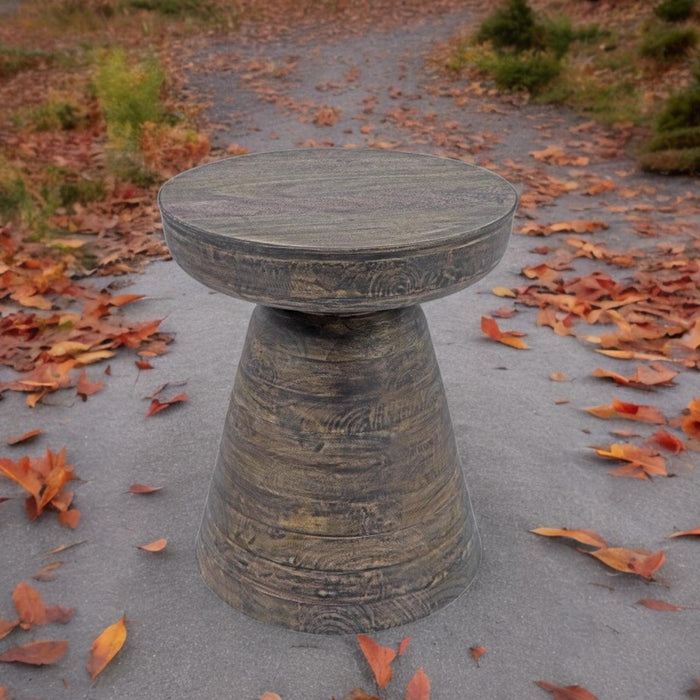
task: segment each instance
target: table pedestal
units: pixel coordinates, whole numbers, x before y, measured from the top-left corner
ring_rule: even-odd
[[[310,632],[333,633],[367,632],[405,623],[426,615],[458,596],[473,579],[480,560],[480,545],[458,457],[448,408],[425,317],[419,305],[352,316],[317,315],[258,306],[254,311],[235,382],[219,454],[197,543],[197,557],[204,580],[225,602],[260,620]]]

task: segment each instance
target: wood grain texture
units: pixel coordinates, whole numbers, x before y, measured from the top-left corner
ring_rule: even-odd
[[[235,382],[219,455],[197,544],[198,561],[205,581],[226,601],[257,619],[311,632],[344,633],[375,630],[407,622],[429,613],[458,596],[475,575],[481,553],[457,452],[444,391],[424,316],[419,306],[352,317],[319,316],[258,306],[253,315]]]
[[[182,173],[165,184],[158,195],[168,245],[174,258],[189,274],[220,292],[270,306],[320,313],[360,313],[409,305],[452,293],[478,280],[495,266],[503,254],[511,229],[517,197],[511,185],[492,172],[454,160],[419,154],[357,149],[303,149],[229,158]]]

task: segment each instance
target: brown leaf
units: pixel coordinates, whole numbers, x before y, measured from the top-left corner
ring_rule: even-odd
[[[666,538],[673,538],[689,536],[700,536],[700,527],[696,528],[677,532],[670,535]]]
[[[381,700],[380,697],[374,694],[370,694],[360,688],[355,688],[346,695],[344,696],[342,700]]]
[[[136,547],[140,549],[149,552],[153,553],[157,553],[163,551],[167,545],[167,539],[159,539],[148,544],[138,546]]]
[[[647,579],[652,579],[654,573],[660,569],[665,562],[665,556],[662,551],[652,552],[641,549],[613,548],[605,548],[587,553],[611,568],[624,573],[635,574]]]
[[[54,663],[60,659],[66,652],[68,648],[68,641],[46,641],[40,640],[21,646],[10,648],[0,655],[0,662],[15,662],[33,665],[49,665]]]
[[[687,690],[686,694],[691,697],[700,697],[700,677],[696,677],[694,680],[694,687]]]
[[[54,622],[62,624],[67,624],[72,618],[75,612],[75,608],[65,608],[61,606],[53,606],[46,609],[47,622]]]
[[[396,652],[391,648],[381,646],[376,641],[369,637],[364,635],[357,635],[357,639],[360,647],[373,673],[377,683],[380,688],[385,688],[391,679],[392,675],[391,663],[396,657]]]
[[[12,700],[12,697],[10,696],[8,688],[5,686],[0,686],[0,700]]]
[[[152,399],[148,410],[145,416],[149,417],[169,408],[174,404],[181,402],[187,401],[188,397],[186,393],[181,393],[170,399],[162,401],[156,398]]]
[[[9,438],[5,441],[8,446],[13,446],[20,443],[28,441],[41,434],[43,432],[39,429],[35,429],[27,432],[22,435]]]
[[[596,368],[593,372],[593,376],[601,378],[609,378],[621,385],[637,388],[646,388],[654,386],[669,386],[673,385],[673,379],[678,375],[678,371],[670,370],[659,363],[655,363],[649,366],[641,365],[637,367],[635,373],[626,377],[614,372],[608,371],[601,368]]]
[[[81,545],[87,542],[87,540],[84,540],[76,542],[62,545],[60,545],[54,548],[45,552],[44,555],[47,556],[53,555],[67,550],[74,547]]]
[[[527,343],[515,333],[511,331],[501,331],[496,321],[489,317],[482,316],[481,321],[481,331],[490,338],[496,341],[518,349],[528,349]]]
[[[89,654],[89,658],[86,667],[91,676],[92,682],[101,673],[121,649],[127,639],[126,619],[123,615],[121,619],[106,628],[98,636],[93,643]]]
[[[50,581],[54,580],[56,576],[53,572],[61,566],[63,565],[63,562],[58,561],[46,565],[33,575],[32,578],[39,581]]]
[[[31,463],[29,458],[25,456],[16,462],[6,458],[0,458],[0,473],[18,484],[34,497],[37,498],[42,487],[42,483],[37,474],[31,468]]]
[[[637,603],[653,610],[660,611],[681,611],[683,608],[666,602],[661,600],[650,598],[644,598],[637,601]]]
[[[10,621],[0,618],[0,639],[4,638],[18,626],[20,621],[18,620]]]
[[[398,656],[402,656],[412,641],[412,637],[407,637],[400,641],[398,648]]]
[[[613,398],[612,404],[585,408],[584,410],[595,416],[603,419],[616,418],[622,418],[660,424],[665,424],[669,421],[656,407],[623,402]]]
[[[318,109],[313,119],[314,124],[318,126],[333,126],[340,120],[340,109],[324,106]]]
[[[429,700],[430,696],[430,682],[422,667],[421,666],[410,681],[406,689],[405,700]]]
[[[579,529],[557,528],[542,527],[531,530],[534,534],[550,537],[560,537],[572,539],[582,544],[600,548],[604,548],[608,546],[606,541],[595,531],[587,529]]]
[[[689,437],[700,438],[700,398],[691,400],[686,409],[687,413],[681,419],[681,428]]]
[[[135,361],[135,363],[138,369],[143,370],[150,370],[154,369],[153,365],[152,365],[146,360],[138,360],[140,361]]]
[[[76,385],[76,394],[81,397],[83,401],[86,401],[89,396],[102,390],[105,386],[105,382],[92,382],[87,377],[86,371],[83,369]]]
[[[149,486],[137,483],[133,483],[135,484],[130,485],[129,490],[131,493],[138,494],[148,494],[156,492],[164,488],[160,486]]]
[[[478,664],[480,659],[486,652],[485,647],[481,646],[471,646],[470,649],[471,655],[474,661]]]
[[[80,520],[81,516],[81,511],[77,509],[73,508],[59,513],[57,517],[59,523],[72,529],[76,528]]]
[[[545,681],[535,681],[536,684],[543,689],[552,693],[555,700],[598,700],[598,698],[589,691],[581,686],[575,685],[563,687],[555,685]]]
[[[46,624],[48,621],[46,609],[40,594],[31,586],[24,582],[20,582],[13,591],[12,599],[23,629],[29,629],[33,626]]]
[[[554,372],[549,375],[549,379],[553,381],[560,382],[564,382],[568,381],[568,378],[563,373],[559,372]]]
[[[280,697],[277,693],[265,692],[260,696],[259,700],[282,700],[281,695]]]

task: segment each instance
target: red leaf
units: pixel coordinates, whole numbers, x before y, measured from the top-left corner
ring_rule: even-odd
[[[149,370],[154,369],[153,365],[152,365],[146,360],[138,360],[140,361],[135,361],[135,363],[138,369],[143,370]]]
[[[666,602],[661,600],[650,598],[644,598],[637,601],[637,603],[646,607],[652,610],[661,611],[681,611],[683,608]]]
[[[597,406],[583,409],[597,417],[605,419],[614,418],[623,418],[659,424],[665,424],[669,421],[656,407],[623,402],[614,398],[611,404],[606,406]]]
[[[129,491],[135,494],[148,494],[156,492],[164,488],[160,486],[149,486],[141,484],[135,483],[129,486]]]
[[[647,441],[656,444],[662,448],[677,454],[687,449],[687,448],[684,442],[675,436],[662,429],[660,429],[653,434]]]
[[[72,529],[76,528],[80,520],[81,516],[81,511],[77,509],[73,508],[72,509],[61,512],[57,515],[59,523]]]
[[[405,652],[412,640],[412,637],[408,637],[400,641],[398,649],[398,656],[402,656]]]
[[[516,332],[510,331],[502,331],[499,327],[497,323],[493,318],[482,316],[481,321],[481,330],[486,336],[496,341],[518,349],[526,349],[529,347]]]
[[[147,417],[154,415],[162,411],[167,409],[171,406],[176,403],[187,401],[187,394],[181,393],[172,398],[165,401],[161,401],[156,398],[152,399],[148,410],[146,414]]]
[[[392,675],[391,663],[396,657],[396,653],[393,648],[384,647],[380,645],[370,637],[363,635],[357,635],[357,639],[360,647],[373,673],[377,683],[380,688],[385,688],[391,679]]]
[[[555,700],[598,700],[598,698],[583,687],[577,685],[562,687],[555,685],[545,681],[536,681],[535,683],[540,687],[552,693]]]
[[[59,660],[66,652],[68,648],[68,641],[36,641],[25,645],[11,648],[0,654],[0,662],[15,662],[33,665],[47,665],[52,664]]]
[[[474,646],[469,648],[473,659],[478,665],[479,660],[486,652],[485,647],[481,646]]]
[[[405,700],[429,700],[430,696],[430,682],[422,667],[421,666],[410,681],[406,689]]]

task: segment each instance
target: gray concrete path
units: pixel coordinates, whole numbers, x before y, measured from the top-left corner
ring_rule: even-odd
[[[677,476],[648,482],[610,477],[589,446],[611,442],[608,430],[631,427],[626,421],[600,421],[580,409],[619,399],[654,404],[673,417],[698,393],[697,373],[683,372],[676,387],[649,393],[615,387],[590,376],[597,365],[628,373],[634,364],[604,359],[582,343],[535,326],[535,309],[524,309],[503,326],[527,331],[531,350],[517,351],[484,338],[479,329],[480,317],[503,305],[490,288],[523,284],[520,267],[543,260],[529,251],[541,240],[515,235],[501,266],[474,287],[426,306],[485,553],[481,570],[470,590],[450,606],[419,622],[373,635],[389,646],[410,635],[414,639],[383,698],[398,700],[419,665],[430,677],[434,700],[535,700],[550,697],[532,681],[584,686],[602,700],[670,700],[683,697],[700,671],[700,551],[697,540],[664,538],[675,530],[700,526],[699,471],[692,471],[693,453],[675,461]],[[312,636],[258,624],[226,606],[200,582],[192,551],[251,305],[203,289],[172,263],[156,263],[125,291],[149,296],[128,309],[131,315],[164,319],[162,329],[177,333],[169,354],[155,360],[156,370],[139,373],[129,352],[112,359],[108,388],[83,402],[57,393],[32,411],[20,395],[8,393],[1,405],[1,439],[38,427],[44,432],[33,444],[0,452],[11,458],[66,446],[69,459],[84,482],[76,487],[76,503],[84,517],[75,532],[59,526],[51,513],[29,524],[19,498],[0,504],[0,617],[12,618],[11,590],[21,580],[33,583],[47,602],[78,609],[72,622],[13,634],[1,646],[40,639],[68,639],[71,651],[53,668],[0,665],[0,680],[17,700],[41,698],[256,700],[264,691],[275,691],[285,700],[338,700],[357,685],[372,691],[373,681],[353,637]],[[542,165],[527,154],[556,142],[575,152],[577,119],[553,109],[517,106],[468,93],[466,104],[425,91],[436,82],[421,55],[469,19],[466,12],[391,31],[344,38],[342,33],[289,35],[274,43],[236,42],[218,45],[192,60],[191,90],[210,96],[218,145],[236,143],[252,151],[295,147],[308,142],[363,145],[387,141],[409,150],[437,153],[459,150],[457,140],[490,147],[467,155],[502,165],[510,158],[555,177],[614,176],[654,206],[697,187],[692,181],[639,175],[626,157],[604,159],[594,152],[585,168]],[[666,551],[661,583],[615,573],[563,543],[534,536],[529,529],[542,526],[596,529],[613,545]],[[631,233],[628,219],[603,207],[627,201],[617,191],[590,198],[575,191],[532,213],[541,223],[582,218],[605,218],[611,228],[591,239],[615,247],[656,245]],[[91,687],[84,666],[93,638],[125,613],[130,634],[123,650]],[[145,396],[164,382],[186,381],[188,402],[147,419]],[[660,598],[689,609],[660,613],[635,604],[641,598]],[[54,559],[64,561],[53,582],[34,582],[30,575]],[[326,128],[312,121],[322,105],[339,109],[339,122]],[[160,493],[139,497],[126,492],[132,482],[164,486]],[[170,544],[156,556],[135,547],[165,536]],[[61,543],[85,542],[54,557],[42,554]],[[470,657],[470,646],[487,648],[478,666]],[[397,109],[416,117],[417,127],[396,119]],[[0,495],[21,495],[11,484],[2,482]],[[677,218],[672,211],[654,218],[671,226]],[[552,371],[566,374],[566,384],[548,380]],[[577,261],[580,271],[592,270],[591,261]],[[633,424],[645,436],[655,428]]]

